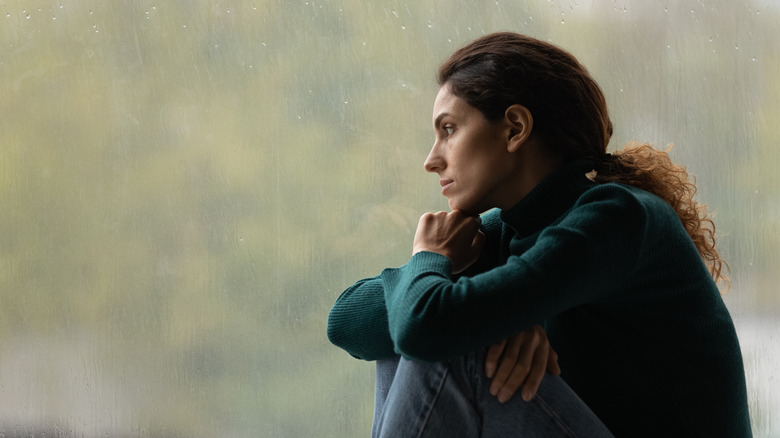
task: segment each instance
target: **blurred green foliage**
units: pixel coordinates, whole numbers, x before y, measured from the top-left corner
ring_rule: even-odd
[[[372,412],[373,369],[329,345],[324,333],[327,311],[340,291],[358,279],[406,261],[418,215],[447,206],[421,165],[431,144],[430,109],[436,91],[435,68],[452,50],[483,33],[510,29],[553,41],[571,50],[590,68],[607,93],[616,127],[613,148],[632,139],[675,145],[673,155],[699,177],[702,199],[718,212],[722,248],[731,262],[734,285],[726,301],[740,319],[776,314],[780,301],[773,292],[780,244],[780,163],[779,5],[767,2],[683,1],[672,5],[635,1],[362,1],[126,1],[32,2],[0,1],[0,300],[0,428],[34,431],[53,429],[69,436],[367,436]],[[758,435],[780,431],[779,423],[766,420],[766,399],[751,398]]]

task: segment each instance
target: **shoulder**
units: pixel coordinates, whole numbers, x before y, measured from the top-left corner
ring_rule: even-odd
[[[596,185],[587,190],[579,197],[574,206],[574,208],[589,206],[593,204],[606,204],[611,205],[617,210],[632,211],[643,216],[668,216],[677,217],[676,213],[671,205],[659,197],[649,192],[629,185],[616,183],[606,183]]]
[[[642,189],[619,183],[605,183],[594,186],[583,193],[563,221],[572,224],[587,224],[588,228],[596,233],[608,229],[611,234],[627,239],[631,236],[638,238],[643,242],[654,246],[656,242],[673,240],[677,242],[689,241],[689,237],[675,209],[668,203],[659,197]]]
[[[672,206],[654,194],[628,185],[616,183],[605,183],[592,186],[583,192],[568,211],[557,222],[553,227],[562,227],[569,230],[579,230],[590,235],[601,235],[606,233],[612,236],[630,236],[646,238],[657,238],[660,234],[671,233],[677,236],[682,225],[677,214]]]

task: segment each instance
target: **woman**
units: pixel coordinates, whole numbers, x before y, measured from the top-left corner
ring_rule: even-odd
[[[723,262],[715,248],[713,223],[692,197],[695,190],[684,169],[647,145],[630,145],[618,153],[606,153],[612,127],[602,92],[584,67],[570,54],[550,44],[511,32],[485,35],[455,52],[440,68],[433,117],[436,140],[425,162],[426,171],[436,173],[452,212],[428,213],[420,218],[409,264],[358,282],[341,295],[331,311],[327,328],[330,340],[357,358],[378,361],[374,434],[380,436],[662,436],[742,437],[751,436],[742,359],[733,325],[715,283],[724,279]],[[540,369],[549,371],[531,402]],[[562,376],[557,377],[556,359],[538,325],[557,352]],[[522,399],[509,395],[522,384]]]

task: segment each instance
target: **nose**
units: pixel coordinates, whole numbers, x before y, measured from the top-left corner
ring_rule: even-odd
[[[439,142],[435,141],[424,163],[424,169],[428,172],[438,172],[442,170],[445,166],[444,161],[440,154],[439,147]]]

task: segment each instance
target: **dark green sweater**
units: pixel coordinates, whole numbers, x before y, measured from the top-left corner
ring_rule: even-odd
[[[460,276],[452,276],[450,260],[436,253],[419,252],[402,268],[384,270],[379,276],[362,280],[343,292],[331,311],[328,323],[328,339],[357,358],[373,360],[399,355],[420,361],[438,361],[462,355],[500,340],[537,324],[543,324],[558,355],[564,379],[618,437],[652,436],[751,437],[741,353],[733,324],[718,290],[674,210],[660,198],[639,189],[613,183],[598,185],[585,178],[586,167],[579,164],[562,168],[548,177],[517,205],[507,211],[485,213],[482,226],[487,238],[480,260]]]

